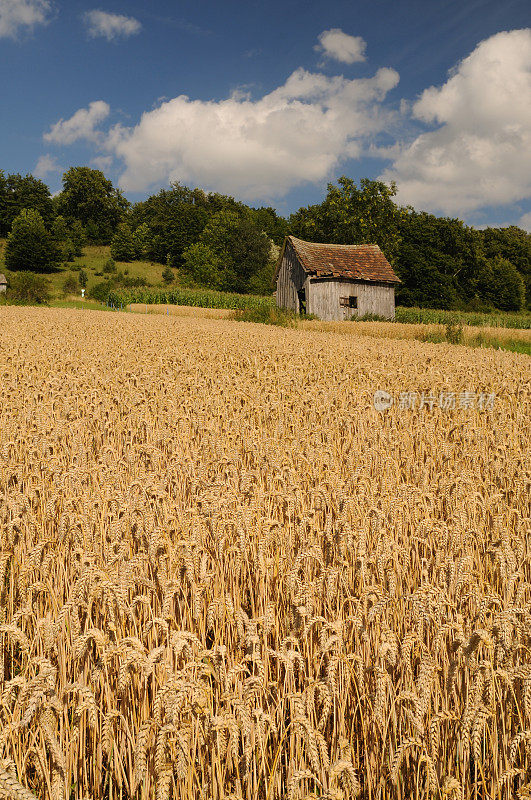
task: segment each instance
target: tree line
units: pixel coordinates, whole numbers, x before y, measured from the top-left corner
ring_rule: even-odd
[[[362,178],[358,185],[347,176],[329,184],[323,202],[300,209],[286,220],[270,207],[253,208],[228,196],[176,184],[132,205],[101,171],[85,167],[73,167],[64,174],[62,191],[52,198],[48,185],[31,175],[6,175],[0,170],[0,237],[7,237],[5,260],[7,270],[49,271],[81,254],[86,243],[110,245],[112,258],[118,261],[150,260],[165,264],[168,271],[177,268],[198,285],[232,292],[271,293],[276,255],[287,233],[309,241],[344,244],[378,243],[401,280],[395,297],[399,305],[450,309],[489,310],[497,308],[509,311],[531,307],[531,235],[516,227],[475,229],[456,218],[440,217],[396,204],[396,185]]]

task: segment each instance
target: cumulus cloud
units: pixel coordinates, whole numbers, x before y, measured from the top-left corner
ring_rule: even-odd
[[[521,217],[517,225],[531,234],[531,212],[528,212]]]
[[[110,110],[109,105],[103,101],[94,101],[89,104],[88,108],[82,108],[75,112],[73,116],[66,120],[61,119],[51,127],[50,131],[44,134],[44,140],[58,144],[67,145],[72,144],[79,140],[86,140],[96,142],[100,138],[101,134],[96,130],[96,126],[108,117]]]
[[[499,33],[480,43],[472,53],[457,65],[444,85],[426,89],[412,108],[413,117],[425,123],[439,124],[437,129],[420,134],[411,144],[404,146],[391,167],[382,174],[382,179],[398,181],[398,200],[427,210],[452,214],[462,214],[483,207],[517,202],[531,195],[531,39],[531,28]]]
[[[143,191],[154,184],[171,180],[189,181],[250,200],[282,196],[295,186],[307,181],[314,182],[327,178],[342,160],[360,155],[367,138],[389,126],[392,115],[381,105],[388,92],[398,84],[399,76],[394,70],[382,68],[372,78],[353,80],[309,72],[301,68],[296,70],[283,85],[256,101],[238,91],[222,101],[200,101],[181,95],[144,114],[135,127],[114,126],[107,137],[108,150],[123,160],[125,168],[120,180],[121,187],[128,191]]]
[[[105,171],[111,168],[113,163],[113,156],[99,156],[91,159],[91,165],[100,170]]]
[[[46,24],[49,20],[52,9],[51,0],[0,0],[0,37],[10,37],[15,38],[21,29],[32,29],[35,25]]]
[[[99,10],[92,10],[82,15],[90,37],[103,37],[110,41],[120,37],[125,38],[139,33],[142,27],[140,22],[135,18],[103,11]]]
[[[365,55],[366,43],[361,36],[354,36],[344,33],[340,28],[332,28],[321,33],[318,38],[319,44],[315,46],[316,50],[323,53],[325,57],[339,61],[348,64],[365,61]]]
[[[62,167],[57,163],[56,159],[48,154],[39,157],[33,173],[36,177],[44,179],[48,174],[62,171]]]

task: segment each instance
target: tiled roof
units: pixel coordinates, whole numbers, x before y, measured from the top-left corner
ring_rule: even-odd
[[[293,236],[288,236],[287,240],[293,247],[302,266],[306,272],[317,277],[343,278],[394,283],[400,282],[378,245],[361,244],[357,245],[341,245],[312,243],[301,240]]]

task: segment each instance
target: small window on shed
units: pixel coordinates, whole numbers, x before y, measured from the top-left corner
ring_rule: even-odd
[[[350,296],[346,297],[339,297],[340,303],[340,307],[351,308],[357,309],[357,296]]]

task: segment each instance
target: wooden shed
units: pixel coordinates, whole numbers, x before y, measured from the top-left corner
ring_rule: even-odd
[[[0,274],[0,293],[5,292],[7,287],[7,280],[4,274]]]
[[[400,282],[378,245],[342,245],[311,243],[289,235],[285,240],[278,261],[275,275],[276,285],[276,302],[279,307],[291,309],[298,313],[314,314],[322,320],[345,320],[357,315],[376,314],[387,319],[393,319],[395,312],[395,286]]]

